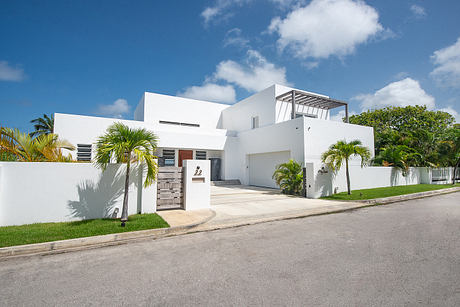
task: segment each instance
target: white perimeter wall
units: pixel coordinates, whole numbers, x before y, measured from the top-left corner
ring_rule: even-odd
[[[200,124],[200,127],[210,129],[221,128],[221,114],[223,110],[228,108],[229,105],[218,103],[209,102],[180,97],[164,95],[146,92],[144,95],[144,121],[147,123],[157,123],[160,121],[167,121],[188,123],[195,124]]]
[[[109,217],[117,207],[119,218],[121,215],[124,189],[125,173],[125,165],[111,164],[104,173],[89,163],[56,163],[0,162],[0,226],[27,224],[41,222],[58,222]],[[139,212],[148,213],[156,211],[156,183],[147,188],[142,187],[143,179],[137,168],[133,168],[130,175],[129,198],[129,214],[135,214]]]

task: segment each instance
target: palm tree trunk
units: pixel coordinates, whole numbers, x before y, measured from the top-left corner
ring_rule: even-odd
[[[455,184],[456,182],[456,172],[460,164],[460,158],[459,158],[456,163],[454,167],[452,179],[452,183]]]
[[[347,187],[347,192],[349,196],[351,194],[350,181],[349,170],[348,159],[346,159],[346,171]]]
[[[121,225],[123,228],[125,225],[125,223],[128,219],[128,202],[129,182],[130,164],[130,160],[131,152],[128,153],[126,171],[125,184],[125,188],[124,195],[122,212],[121,219],[122,224]]]

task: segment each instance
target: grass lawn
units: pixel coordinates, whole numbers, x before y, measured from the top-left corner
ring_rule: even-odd
[[[338,193],[330,196],[322,197],[322,199],[339,200],[364,200],[387,197],[408,194],[427,191],[436,190],[454,187],[459,187],[460,183],[457,183],[455,186],[451,184],[442,185],[430,184],[419,184],[415,185],[399,186],[378,188],[357,190],[352,190],[350,196],[345,192]]]
[[[120,227],[121,223],[119,219],[97,219],[71,222],[51,223],[40,223],[17,226],[12,226],[0,227],[0,247],[29,244],[84,237],[132,231],[169,227],[168,223],[162,219],[158,214],[138,214],[130,216],[128,221],[125,227]]]

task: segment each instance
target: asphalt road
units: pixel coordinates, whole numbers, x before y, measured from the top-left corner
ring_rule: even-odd
[[[174,306],[193,305],[226,306],[267,305],[329,306],[460,306],[460,192],[397,204],[361,209],[352,212],[297,219],[181,236],[71,253],[4,261],[0,262],[0,304],[6,306],[24,305],[29,306],[72,305],[159,305]]]

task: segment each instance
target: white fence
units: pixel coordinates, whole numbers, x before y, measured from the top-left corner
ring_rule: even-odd
[[[401,171],[391,167],[366,167],[362,168],[358,165],[350,165],[349,169],[350,175],[351,190],[396,186],[419,184],[423,183],[430,184],[444,184],[451,183],[453,168],[443,168],[435,169],[420,167],[410,168],[408,174],[404,177]],[[319,163],[306,163],[307,175],[307,197],[312,198],[318,198],[324,196],[328,196],[337,193],[347,191],[345,168],[343,166],[338,173],[334,174],[330,171],[321,167]]]
[[[112,164],[103,172],[89,163],[41,163],[0,162],[0,226],[15,225],[43,222],[57,222],[109,217],[118,209],[118,218],[121,214],[125,177],[125,165]],[[143,187],[143,173],[141,169],[133,167],[130,173],[129,194],[129,214],[156,212],[156,196],[157,190],[156,183],[147,188]]]

